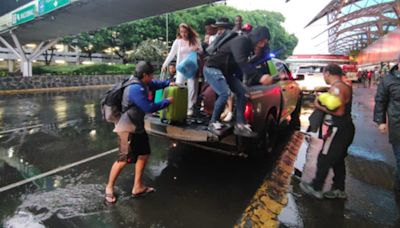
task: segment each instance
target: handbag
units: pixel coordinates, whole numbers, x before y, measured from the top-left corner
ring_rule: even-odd
[[[193,78],[196,74],[198,67],[197,57],[197,53],[193,51],[189,53],[185,59],[178,64],[176,68],[178,72],[179,72],[185,76],[187,78]]]
[[[316,133],[305,133],[305,137],[303,142],[299,150],[296,160],[294,164],[295,169],[296,169],[302,173],[301,177],[301,181],[307,183],[311,183],[316,176],[317,168],[318,157],[322,150],[324,145],[324,140],[316,136],[320,133]],[[323,188],[323,192],[330,190],[333,183],[333,179],[334,175],[333,170],[331,167],[325,181]]]

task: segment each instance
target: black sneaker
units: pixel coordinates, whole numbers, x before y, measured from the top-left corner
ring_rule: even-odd
[[[249,124],[236,124],[234,130],[234,134],[239,136],[248,137],[257,137],[257,133],[252,131]]]

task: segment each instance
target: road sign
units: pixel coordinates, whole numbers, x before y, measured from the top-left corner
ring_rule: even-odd
[[[35,9],[36,9],[35,5],[30,5],[17,11],[12,14],[12,24],[14,25],[18,25],[29,21],[34,19],[36,16],[36,14]]]
[[[43,15],[48,13],[52,11],[67,5],[70,4],[71,0],[39,0],[39,15]]]

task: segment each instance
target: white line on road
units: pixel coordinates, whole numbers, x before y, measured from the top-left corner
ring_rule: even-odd
[[[38,125],[34,125],[23,127],[17,128],[1,131],[0,130],[0,135],[6,134],[17,131],[30,129],[35,128],[41,127],[44,125],[42,124],[36,124]]]
[[[88,158],[69,164],[46,172],[36,176],[17,182],[0,188],[0,193],[8,190],[22,185],[31,182],[35,180],[49,176],[64,170],[74,167],[79,165],[93,160],[107,155],[115,152],[119,150],[116,148],[105,152]]]

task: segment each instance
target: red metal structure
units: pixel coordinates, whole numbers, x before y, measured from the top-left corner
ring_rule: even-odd
[[[381,62],[390,62],[395,61],[400,54],[400,28],[396,29],[396,30],[389,33],[369,46],[365,49],[361,51],[357,58],[357,61],[360,66],[378,65]]]

